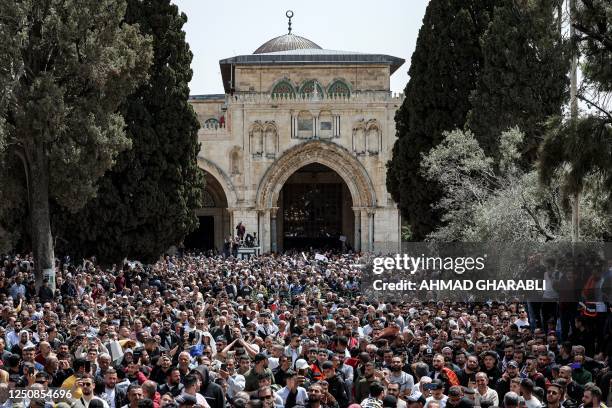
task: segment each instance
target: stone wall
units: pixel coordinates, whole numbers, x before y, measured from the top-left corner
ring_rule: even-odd
[[[350,242],[363,249],[390,247],[399,242],[399,218],[397,210],[386,189],[386,164],[390,157],[395,138],[394,114],[404,97],[389,94],[389,66],[318,66],[304,67],[236,67],[236,75],[239,90],[254,88],[252,92],[227,95],[223,99],[190,100],[202,124],[207,118],[224,116],[225,125],[217,128],[201,128],[198,137],[201,143],[200,166],[218,179],[227,195],[228,208],[223,220],[224,234],[241,220],[262,239],[262,250],[282,249],[271,244],[273,240],[282,236],[282,211],[278,211],[279,204],[271,195],[262,201],[258,199],[266,188],[266,180],[283,180],[284,176],[288,177],[311,159],[336,170],[348,185],[346,205],[343,211],[343,232],[350,235]],[[270,91],[275,82],[285,77],[297,84],[304,80],[316,79],[324,88],[334,79],[343,78],[351,87],[351,95],[339,98],[322,95],[316,98],[279,99],[271,96]],[[321,120],[334,120],[334,132],[323,135],[313,130],[310,137],[303,137],[303,132],[295,132],[296,121],[302,113],[312,118],[313,127],[318,129]],[[300,150],[303,145],[314,148]],[[275,172],[277,176],[270,179],[270,174]],[[375,197],[373,204],[367,197]]]
[[[301,86],[307,80],[316,79],[325,90],[335,79],[343,79],[355,91],[390,91],[390,73],[388,65],[345,65],[337,66],[331,65],[289,66],[273,66],[237,65],[235,71],[236,92],[253,92],[270,93],[274,85],[279,81],[286,78],[296,87]]]

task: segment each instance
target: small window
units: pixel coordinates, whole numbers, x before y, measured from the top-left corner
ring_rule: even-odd
[[[319,115],[319,136],[323,138],[329,138],[333,137],[333,122],[332,124],[333,117],[330,111],[322,111]]]
[[[340,80],[336,80],[329,86],[328,91],[328,95],[332,97],[337,96],[350,96],[350,90],[347,84],[344,82]]]
[[[208,118],[204,123],[204,128],[209,129],[215,129],[219,128],[219,121],[215,118]]]
[[[313,136],[313,117],[308,111],[304,111],[299,113],[297,122],[298,137],[303,138],[309,138]]]
[[[300,90],[301,95],[305,96],[309,96],[314,94],[316,88],[319,97],[323,97],[323,90],[320,84],[315,80],[309,80],[303,84]]]
[[[288,81],[284,80],[275,85],[272,91],[272,97],[280,97],[295,96],[295,91],[293,87]]]

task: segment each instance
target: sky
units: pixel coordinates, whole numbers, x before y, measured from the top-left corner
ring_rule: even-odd
[[[408,80],[407,72],[428,0],[279,0],[172,0],[189,18],[184,28],[187,40],[193,53],[193,77],[189,87],[191,95],[223,93],[220,71],[218,61],[232,56],[250,54],[262,44],[270,39],[287,33],[286,10],[292,10],[294,14],[292,21],[292,33],[309,39],[325,49],[392,55],[407,60],[391,77],[391,91],[402,92]]]

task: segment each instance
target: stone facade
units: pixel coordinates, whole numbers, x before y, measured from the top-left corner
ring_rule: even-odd
[[[386,163],[390,158],[395,136],[394,114],[402,102],[402,95],[391,95],[389,86],[392,69],[389,63],[374,61],[327,63],[303,61],[284,65],[278,61],[272,63],[264,59],[261,63],[230,61],[229,71],[225,71],[224,80],[229,79],[225,94],[193,96],[190,101],[202,124],[198,137],[201,144],[199,164],[207,173],[209,204],[199,214],[215,216],[215,244],[220,250],[225,236],[234,232],[234,226],[241,220],[249,231],[257,232],[263,252],[282,250],[283,226],[280,193],[286,181],[301,182],[297,171],[312,163],[323,165],[334,171],[344,183],[342,195],[343,204],[342,229],[352,247],[364,250],[397,250],[400,239],[400,219],[397,207],[386,190]]]

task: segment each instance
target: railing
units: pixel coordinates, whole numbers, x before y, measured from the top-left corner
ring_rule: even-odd
[[[369,92],[357,92],[349,94],[327,94],[323,95],[305,94],[280,94],[258,93],[243,93],[231,95],[227,95],[226,99],[228,104],[233,102],[238,103],[258,104],[262,103],[313,103],[322,102],[326,103],[333,102],[341,103],[380,102],[402,102],[404,98],[403,93],[395,93],[383,91],[373,91]]]
[[[222,130],[222,131],[226,129],[225,123],[203,123],[201,126],[201,130],[214,130],[212,131]]]
[[[198,137],[200,141],[209,140],[222,140],[229,139],[230,133],[226,127],[226,123],[215,123],[217,124],[209,123],[203,123],[201,127],[198,132]]]

